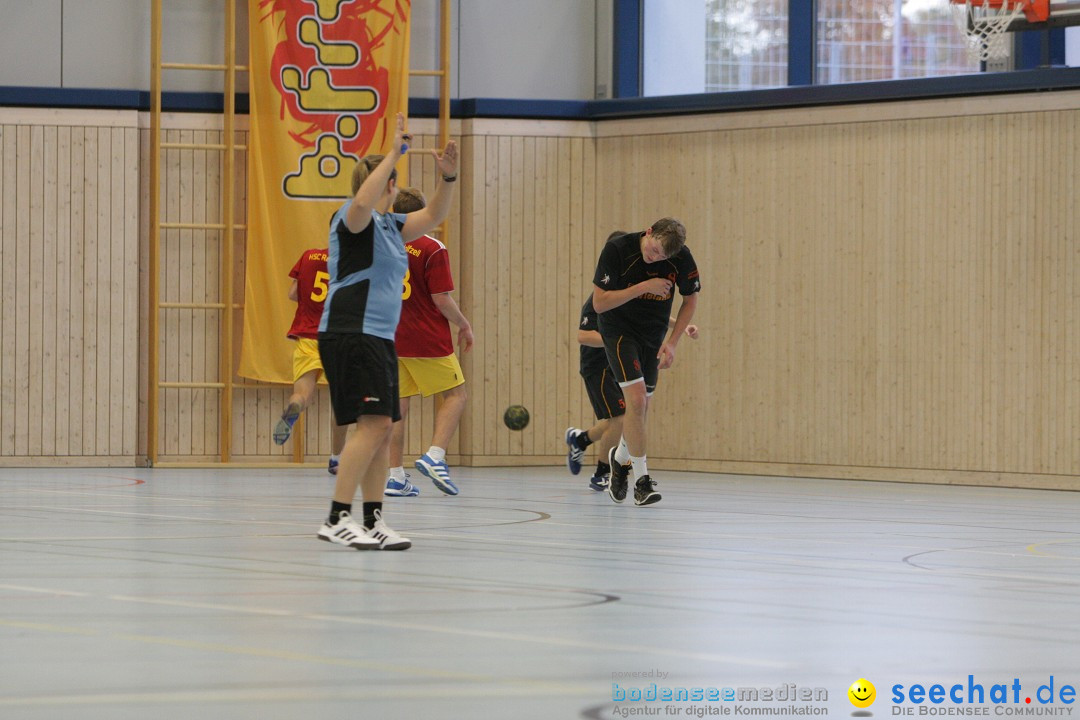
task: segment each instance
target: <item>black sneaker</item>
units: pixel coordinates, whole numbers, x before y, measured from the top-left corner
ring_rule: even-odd
[[[612,500],[617,503],[622,503],[626,497],[628,486],[629,467],[618,462],[615,458],[616,448],[612,448],[609,452],[609,462],[611,469],[610,480],[608,484],[607,491]]]
[[[656,481],[652,480],[649,475],[644,475],[636,481],[634,495],[635,505],[640,506],[654,504],[660,501],[662,498],[661,494],[654,489],[656,486]]]

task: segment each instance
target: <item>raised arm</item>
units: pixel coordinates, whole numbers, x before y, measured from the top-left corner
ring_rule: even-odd
[[[448,215],[452,204],[453,184],[457,179],[459,158],[456,141],[450,140],[441,154],[434,150],[430,151],[436,161],[436,166],[439,176],[435,191],[426,207],[406,216],[406,221],[401,233],[405,242],[410,242],[430,232],[443,222]]]
[[[411,140],[411,136],[404,132],[404,114],[398,113],[396,117],[396,126],[394,138],[390,150],[376,168],[372,170],[360,186],[352,199],[345,217],[345,223],[350,232],[358,233],[370,224],[372,211],[386,193],[391,174],[403,151]]]

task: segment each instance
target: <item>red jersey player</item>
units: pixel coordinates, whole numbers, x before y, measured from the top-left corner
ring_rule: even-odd
[[[445,457],[446,448],[459,423],[467,399],[461,367],[454,352],[450,323],[458,327],[458,343],[460,351],[469,351],[474,341],[471,325],[450,295],[454,287],[447,250],[439,240],[425,236],[406,244],[409,266],[403,285],[403,305],[395,340],[399,366],[400,407],[402,419],[407,415],[410,396],[421,394],[425,397],[438,394],[442,401],[436,414],[432,445],[415,463],[415,467],[446,494],[457,495],[459,490],[451,480]],[[409,482],[403,468],[404,421],[393,424],[386,495],[416,496],[420,490]],[[413,187],[400,190],[394,206],[395,212],[409,213],[425,207],[423,195]]]
[[[273,438],[276,444],[283,445],[290,436],[292,427],[301,413],[313,399],[318,381],[323,371],[318,346],[318,330],[328,289],[327,248],[313,248],[304,251],[288,275],[293,279],[288,294],[289,298],[297,303],[297,308],[287,336],[296,341],[293,356],[293,369],[294,387],[288,403],[274,429]],[[336,474],[339,454],[344,444],[347,427],[339,427],[336,422],[332,422],[332,452],[327,469],[332,474]]]

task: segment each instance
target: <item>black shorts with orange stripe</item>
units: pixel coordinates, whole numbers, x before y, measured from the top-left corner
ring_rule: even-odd
[[[655,390],[658,378],[658,356],[660,345],[645,344],[639,339],[631,335],[604,336],[603,339],[609,366],[619,387],[624,387],[640,380],[644,381],[647,394],[652,394]]]
[[[600,373],[594,372],[582,375],[587,393],[597,419],[602,420],[625,415],[625,399],[612,371],[605,367]]]

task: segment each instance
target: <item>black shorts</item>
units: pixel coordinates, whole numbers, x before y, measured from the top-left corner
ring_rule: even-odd
[[[621,390],[610,368],[605,368],[601,372],[582,375],[589,399],[593,407],[596,418],[602,420],[625,415],[625,401]]]
[[[353,424],[362,415],[388,416],[395,422],[401,419],[400,413],[397,357],[394,342],[370,335],[341,333],[337,334],[321,334],[319,338],[319,351],[323,369],[329,385],[330,398],[338,426]]]
[[[638,380],[644,380],[647,395],[655,391],[658,378],[659,360],[657,356],[660,349],[659,345],[646,344],[631,335],[605,336],[603,339],[609,366],[619,387],[624,387]]]

